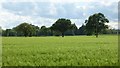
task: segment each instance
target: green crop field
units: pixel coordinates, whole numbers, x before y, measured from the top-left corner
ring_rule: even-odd
[[[94,36],[65,36],[64,38],[60,37],[23,37],[3,37],[2,40],[2,61],[2,65],[5,66],[112,66],[117,65],[118,61],[118,36],[116,35],[102,35],[97,38]]]

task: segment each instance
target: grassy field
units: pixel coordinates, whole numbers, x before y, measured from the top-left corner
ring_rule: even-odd
[[[118,37],[114,35],[102,35],[104,36],[99,36],[99,38],[97,38],[94,36],[65,36],[64,38],[60,37],[26,37],[28,38],[22,37],[4,37],[3,36],[2,41],[3,47],[2,45],[3,50],[3,54],[2,58],[3,60],[2,62],[3,66],[110,66],[117,65],[118,59]]]

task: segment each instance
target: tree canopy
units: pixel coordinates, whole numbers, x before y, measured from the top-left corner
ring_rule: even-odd
[[[25,37],[28,36],[32,36],[33,32],[34,34],[34,29],[32,25],[29,24],[24,22],[24,23],[21,24],[16,27],[15,26],[15,30],[18,32],[21,32]]]
[[[70,29],[71,29],[71,21],[68,19],[60,18],[62,19],[58,19],[51,27],[52,30],[61,32],[62,36],[63,38],[64,36],[64,32]]]
[[[98,34],[103,30],[108,28],[108,26],[104,24],[109,22],[109,20],[104,16],[105,15],[101,13],[97,13],[92,15],[88,18],[89,19],[85,21],[86,25],[86,30],[88,35],[95,34],[96,36],[97,38],[98,36]]]

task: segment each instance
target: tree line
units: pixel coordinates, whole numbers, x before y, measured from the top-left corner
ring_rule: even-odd
[[[109,20],[104,16],[105,15],[101,13],[97,13],[92,15],[87,19],[89,20],[85,20],[84,24],[80,27],[78,29],[75,23],[73,25],[72,22],[71,23],[70,19],[61,18],[57,20],[54,24],[51,24],[53,25],[49,27],[43,26],[39,27],[32,24],[26,23],[27,22],[22,23],[15,27],[14,27],[11,29],[2,30],[2,36],[26,36],[24,37],[30,36],[28,37],[35,36],[60,36],[64,37],[66,35],[71,35],[69,36],[78,35],[86,35],[90,36],[91,35],[95,35],[97,38],[99,34],[117,34],[117,30],[113,29],[109,29],[107,24],[106,26],[105,23],[109,23]]]

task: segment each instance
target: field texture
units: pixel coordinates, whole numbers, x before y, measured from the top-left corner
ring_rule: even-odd
[[[22,37],[4,37],[2,38],[2,42],[3,46],[2,47],[3,51],[2,62],[3,66],[110,66],[117,65],[118,59],[118,37],[114,35],[106,35],[102,36],[99,36],[101,37],[97,38],[94,36],[68,36],[63,38],[61,37],[26,37],[28,38]]]

